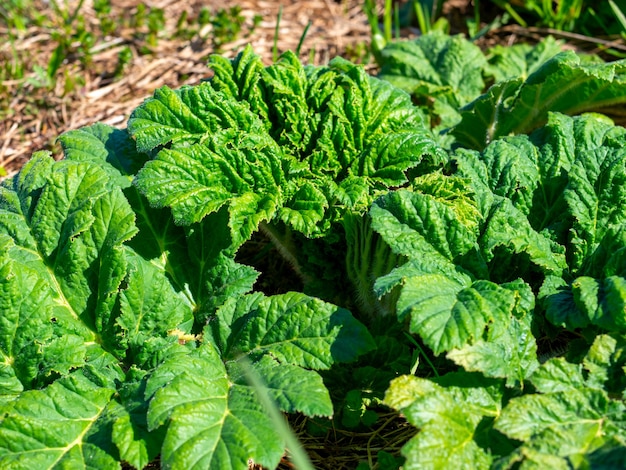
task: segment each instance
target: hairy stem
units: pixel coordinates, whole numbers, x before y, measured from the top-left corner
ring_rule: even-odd
[[[376,295],[373,289],[374,283],[378,277],[389,273],[401,260],[380,236],[372,230],[369,215],[347,214],[344,217],[344,225],[347,245],[346,266],[348,277],[355,289],[358,303],[363,313],[372,318],[376,316],[384,316],[395,312],[395,299],[397,295],[393,292],[380,299]]]

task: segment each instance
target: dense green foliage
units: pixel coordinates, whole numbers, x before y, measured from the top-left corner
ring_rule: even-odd
[[[601,463],[626,466],[625,394],[626,338],[626,131],[599,114],[565,115],[623,100],[622,63],[591,64],[571,54],[551,55],[554,43],[514,51],[489,61],[461,39],[433,35],[383,51],[390,63],[380,76],[408,90],[409,94],[339,58],[324,67],[303,66],[290,52],[268,68],[248,48],[232,61],[217,56],[212,59],[213,78],[197,86],[159,90],[134,111],[125,131],[98,124],[60,136],[65,158],[57,163],[41,152],[0,189],[0,378],[0,467],[5,468],[119,468],[122,461],[140,469],[159,454],[163,468],[247,468],[249,459],[270,468],[276,467],[286,447],[259,395],[267,392],[281,411],[331,419],[346,427],[367,427],[378,417],[367,405],[387,406],[403,413],[420,431],[404,446],[405,468],[598,468]],[[303,291],[270,295],[253,289],[260,272],[237,257],[253,246],[256,232],[264,232],[302,281]],[[568,86],[570,103],[548,100]],[[409,96],[434,98],[420,108]],[[266,385],[264,390],[251,386],[250,373]],[[547,104],[528,109],[533,98]]]

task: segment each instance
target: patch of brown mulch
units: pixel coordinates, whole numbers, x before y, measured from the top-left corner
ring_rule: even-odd
[[[51,150],[58,158],[60,149],[54,143],[62,132],[98,122],[124,127],[129,113],[157,88],[166,85],[174,89],[186,84],[195,84],[210,75],[206,63],[209,55],[218,52],[233,58],[246,44],[250,44],[266,63],[271,63],[274,55],[274,39],[277,20],[282,4],[282,13],[277,36],[277,53],[296,49],[307,24],[311,23],[299,54],[303,61],[318,64],[325,63],[336,55],[346,55],[351,47],[369,43],[369,25],[359,0],[280,0],[239,0],[226,6],[239,5],[245,21],[241,34],[232,42],[221,45],[219,51],[212,45],[210,28],[205,33],[206,41],[197,36],[190,39],[174,38],[178,19],[185,10],[192,19],[204,6],[215,12],[225,4],[217,0],[111,0],[112,8],[110,18],[121,23],[123,19],[134,15],[141,2],[152,8],[162,8],[165,12],[165,27],[150,55],[141,52],[147,46],[134,28],[121,29],[114,37],[107,37],[95,44],[90,65],[86,68],[76,58],[68,57],[57,74],[60,78],[53,89],[38,87],[27,81],[35,75],[31,72],[22,80],[0,80],[0,104],[7,109],[0,109],[0,168],[4,167],[9,176],[17,172],[34,151],[42,149]],[[9,31],[0,25],[0,37],[16,36],[16,41],[0,41],[0,60],[10,61],[15,55],[28,61],[27,68],[37,64],[45,69],[56,44],[52,37],[50,28],[30,27],[25,32]],[[91,0],[86,0],[80,14],[85,18],[87,30],[99,32],[100,25]],[[123,75],[116,78],[112,73],[116,66],[118,55],[123,48],[130,48],[132,58]],[[64,75],[78,80],[77,89],[67,92]],[[54,15],[43,0],[36,0],[45,14]],[[254,26],[254,15],[260,15],[260,22]]]
[[[417,433],[417,429],[412,426],[400,414],[381,410],[378,420],[373,428],[360,430],[350,430],[335,428],[330,421],[326,428],[318,427],[317,433],[312,433],[309,427],[310,418],[300,415],[290,416],[289,423],[303,449],[306,453],[313,468],[324,470],[353,470],[361,463],[367,463],[369,468],[377,469],[380,452],[386,453],[398,458],[401,454],[401,448]],[[276,470],[291,470],[296,468],[291,461],[287,451]],[[261,466],[250,464],[250,470],[261,470]]]

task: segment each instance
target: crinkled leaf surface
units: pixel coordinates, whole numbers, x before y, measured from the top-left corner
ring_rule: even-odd
[[[119,399],[110,402],[103,416],[103,421],[107,425],[102,427],[110,431],[110,437],[103,432],[101,437],[104,442],[112,441],[119,454],[119,458],[138,469],[143,468],[157,457],[160,452],[164,436],[164,429],[160,429],[150,432],[147,425],[147,414],[148,402],[144,399],[146,380],[137,378],[136,382],[129,380],[118,389]]]
[[[269,467],[277,466],[285,445],[235,359],[245,353],[281,411],[330,416],[333,411],[329,393],[315,368],[328,368],[337,362],[352,361],[375,346],[366,328],[344,309],[298,293],[272,297],[249,293],[258,274],[256,270],[233,261],[231,215],[223,207],[184,227],[176,226],[171,211],[153,207],[128,181],[137,159],[142,159],[130,138],[103,125],[65,135],[66,160],[55,163],[46,153],[37,154],[15,178],[2,184],[0,191],[0,304],[3,310],[0,320],[0,401],[5,418],[0,423],[0,458],[5,468],[53,468],[56,464],[73,468],[118,468],[122,460],[140,469],[160,454],[165,467],[247,468],[250,457]],[[211,327],[218,326],[215,343],[227,345],[223,355],[211,344],[202,344],[200,330],[208,323],[204,339],[213,340]],[[254,203],[245,195],[240,198],[242,226],[251,227],[247,215]],[[249,176],[232,173],[232,182],[243,181]]]
[[[184,297],[174,291],[164,272],[145,260],[136,255],[129,255],[129,263],[130,267],[127,279],[128,287],[120,293],[120,312],[116,322],[123,331],[125,341],[129,348],[128,355],[145,348],[146,341],[157,338],[167,336],[169,331],[175,330],[185,323],[189,325],[193,322],[191,306],[186,302]]]
[[[148,416],[149,427],[153,429],[167,422],[167,431],[161,456],[163,464],[166,468],[247,468],[250,459],[269,468],[275,468],[284,452],[284,443],[277,433],[276,428],[258,400],[256,393],[247,383],[244,371],[235,363],[225,366],[214,347],[207,344],[195,352],[182,364],[179,358],[167,361],[153,374],[148,383],[148,390],[163,383],[163,387],[158,388],[150,405]],[[255,370],[263,379],[271,396],[283,411],[301,411],[311,415],[332,413],[332,406],[327,391],[318,374],[293,366],[283,367],[267,356],[253,365]]]
[[[490,213],[482,215],[477,201],[472,198],[471,185],[466,180],[436,175],[415,179],[415,191],[397,190],[379,198],[371,208],[372,226],[396,253],[406,256],[411,261],[375,281],[375,289],[379,295],[387,293],[396,285],[402,286],[397,303],[397,313],[400,319],[410,314],[410,330],[416,333],[438,354],[480,340],[488,324],[492,322],[506,330],[515,305],[523,302],[527,313],[533,308],[534,296],[522,282],[517,288],[502,287],[487,279],[476,279],[472,272],[502,280],[497,273],[504,263],[519,255],[524,256],[541,267],[551,268],[558,272],[564,264],[552,250],[550,242],[530,227],[524,215],[515,209],[507,198],[491,197]],[[523,367],[533,362],[533,341],[530,337],[526,346],[509,353],[526,357],[517,367]],[[505,265],[509,277],[516,275],[511,266]],[[488,264],[480,270],[472,260]],[[488,342],[503,333],[494,331]],[[479,242],[482,253],[474,251]],[[521,269],[521,274],[527,274],[527,270]]]
[[[247,468],[249,458],[272,469],[276,466],[284,450],[284,443],[247,380],[245,368],[235,361],[243,354],[251,358],[254,371],[264,383],[270,396],[281,410],[288,412],[302,412],[308,415],[331,415],[333,410],[328,391],[317,373],[308,368],[327,368],[335,362],[350,361],[373,347],[373,342],[366,329],[345,310],[298,293],[269,297],[256,293],[231,300],[218,310],[205,329],[204,337],[213,344],[205,344],[192,353],[179,353],[163,362],[147,380],[146,398],[151,397],[148,414],[148,429],[154,430],[166,424],[166,434],[162,450],[162,459],[166,467]]]
[[[601,388],[614,395],[623,395],[626,388],[626,378],[625,373],[626,357],[625,353],[626,349],[625,339],[623,335],[599,335],[595,339],[583,361],[583,366],[587,372],[586,383],[593,388]]]
[[[252,364],[253,371],[261,377],[268,393],[282,411],[290,413],[301,412],[309,416],[333,416],[333,407],[329,395],[320,375],[313,371],[289,364],[281,364],[269,355],[263,355],[259,361]],[[246,369],[242,369],[237,362],[228,362],[227,367],[230,377],[238,386],[249,387],[249,382]]]
[[[139,153],[136,149],[135,143],[131,138],[126,130],[121,130],[102,123],[96,124],[64,133],[59,138],[64,154],[64,158],[79,161],[91,161],[95,163],[107,162],[109,164],[100,166],[114,176],[126,176],[118,182],[123,188],[130,183],[134,174],[140,169],[147,159],[147,155]]]
[[[551,385],[552,393],[531,394],[512,399],[495,422],[495,428],[510,437],[525,442],[518,452],[523,455],[526,449],[548,456],[566,458],[582,454],[589,454],[616,437],[623,439],[626,431],[623,426],[624,407],[623,403],[611,400],[602,390],[583,388],[570,388],[566,390],[554,390],[556,382]],[[547,377],[542,373],[540,384],[547,385]],[[566,374],[564,387],[571,382],[571,378]]]
[[[470,152],[459,152],[454,156],[459,175],[468,177],[487,215],[478,241],[490,272],[490,278],[495,281],[509,281],[513,276],[526,278],[534,288],[541,285],[542,304],[551,323],[573,329],[595,325],[609,331],[623,331],[623,277],[626,266],[624,262],[624,203],[626,196],[623,192],[625,132],[606,119],[595,115],[585,115],[573,118],[558,114],[550,114],[548,124],[531,135],[499,139],[488,146],[480,155]],[[542,273],[545,279],[537,278],[537,273]]]
[[[480,215],[473,200],[466,195],[467,187],[461,181],[435,174],[416,181],[416,191],[400,190],[391,192],[377,200],[371,210],[372,226],[385,240],[396,253],[415,258],[425,251],[434,250],[446,258],[451,260],[466,253],[476,243],[478,223]]]
[[[594,131],[601,132],[601,139],[588,139],[579,151],[568,174],[569,180],[563,196],[574,219],[572,230],[572,264],[577,268],[583,264],[583,260],[594,252],[605,235],[609,235],[609,229],[623,224],[626,220],[626,212],[621,202],[626,200],[626,192],[624,188],[626,176],[626,152],[623,148],[623,144],[626,140],[626,133],[611,132],[614,127],[605,125]]]
[[[235,358],[241,354],[269,354],[281,362],[316,369],[326,369],[336,362],[350,362],[374,347],[373,339],[362,324],[354,319],[349,312],[336,306],[299,293],[292,292],[287,294],[265,297],[255,294],[244,296],[226,303],[209,322],[209,327],[215,342],[220,348],[225,358]]]
[[[507,318],[515,302],[515,294],[488,281],[478,281],[466,284],[459,284],[439,274],[426,274],[409,278],[405,282],[398,303],[398,312],[400,316],[411,315],[410,329],[421,336],[426,343],[436,354],[460,347],[481,337],[489,322]]]
[[[508,46],[496,45],[488,50],[488,64],[485,68],[486,73],[494,78],[495,83],[517,78],[526,78],[533,73],[547,61],[563,51],[563,41],[554,39],[552,36],[547,36],[535,45],[520,43]]]
[[[217,57],[214,80],[176,91],[163,88],[134,112],[129,122],[129,131],[137,140],[138,148],[155,156],[139,173],[135,183],[153,206],[171,207],[176,222],[186,225],[197,222],[224,206],[228,209],[233,246],[237,247],[247,240],[260,223],[278,218],[308,236],[318,236],[327,232],[336,212],[327,210],[338,202],[335,189],[347,177],[370,193],[376,188],[406,183],[405,171],[420,164],[426,154],[436,165],[446,159],[429,135],[422,112],[412,105],[409,96],[388,84],[369,77],[358,67],[338,59],[326,67],[304,67],[292,53],[285,54],[277,64],[263,68],[258,57],[248,48],[229,65]],[[352,202],[369,204],[371,198]],[[358,209],[364,211],[368,206],[359,204]],[[341,204],[351,201],[341,196]]]
[[[514,292],[516,303],[508,317],[497,317],[485,338],[449,352],[447,357],[463,367],[466,371],[479,371],[488,377],[505,378],[508,385],[520,384],[532,374],[539,365],[537,358],[537,346],[535,338],[531,331],[532,313],[534,306],[534,296],[528,285],[518,281],[504,286]]]
[[[85,343],[102,337],[102,342],[115,349],[116,330],[112,317],[118,290],[125,276],[127,264],[122,244],[136,233],[133,213],[120,188],[114,185],[104,171],[94,164],[69,161],[63,161],[50,166],[51,158],[38,154],[13,181],[2,188],[2,221],[0,238],[5,241],[2,256],[6,276],[2,278],[4,304],[2,325],[4,341],[3,350],[6,359],[13,364],[12,356],[17,356],[16,369],[25,386],[30,387],[40,366],[38,362],[57,355],[44,352],[48,346],[54,351],[64,350],[57,365],[50,364],[41,371],[66,373],[69,369],[80,365]],[[62,344],[54,336],[68,335]]]
[[[598,337],[581,363],[568,362],[563,358],[552,358],[542,365],[529,377],[537,392],[512,399],[495,422],[495,428],[512,438],[523,443],[516,451],[498,463],[498,468],[509,468],[516,463],[522,462],[526,465],[544,465],[550,462],[558,467],[564,467],[583,460],[594,461],[600,453],[606,455],[624,448],[624,439],[626,432],[623,419],[625,410],[623,402],[610,397],[604,389],[606,376],[600,377],[600,371],[608,372],[611,352],[616,353],[617,340],[606,335]],[[583,374],[583,368],[590,370],[591,374]]]

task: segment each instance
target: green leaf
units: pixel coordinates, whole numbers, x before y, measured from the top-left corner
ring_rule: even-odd
[[[623,188],[626,182],[625,153],[621,146],[605,145],[599,142],[595,146],[585,145],[578,154],[569,172],[569,184],[565,190],[564,197],[574,219],[571,244],[573,257],[572,264],[575,269],[583,265],[583,260],[594,252],[610,227],[626,223],[626,213],[623,207],[619,202],[626,200],[626,193]]]
[[[525,79],[547,61],[562,51],[563,41],[557,40],[551,36],[547,36],[534,46],[526,43],[520,43],[505,46],[498,44],[488,50],[488,60],[489,64],[485,67],[486,72],[493,77],[495,82],[499,82],[520,77]]]
[[[493,320],[507,318],[516,302],[515,293],[488,281],[481,280],[473,282],[467,277],[464,283],[451,279],[442,274],[416,274],[404,282],[397,305],[399,319],[410,314],[410,330],[418,334],[436,354],[466,345],[480,339],[489,323]]]
[[[331,417],[333,413],[333,406],[328,391],[325,386],[320,375],[316,372],[292,365],[279,363],[268,355],[263,355],[259,361],[252,363],[253,370],[262,378],[269,396],[275,401],[280,410],[289,413],[301,412],[308,416],[324,416]],[[237,386],[250,387],[244,370],[236,362],[227,363],[227,369],[230,377]]]
[[[598,388],[606,390],[609,394],[623,394],[626,389],[626,378],[624,374],[624,367],[626,364],[626,357],[624,353],[626,346],[624,336],[599,335],[595,339],[583,361],[584,368],[588,373],[586,380],[587,385],[593,388]]]
[[[619,432],[614,420],[620,421],[624,411],[624,405],[608,399],[605,393],[598,390],[582,389],[571,389],[566,391],[558,391],[547,394],[532,394],[512,399],[495,422],[495,428],[512,438],[525,442],[524,448],[536,449],[555,456],[566,457],[581,453],[591,452],[615,435],[623,434],[623,430]]]
[[[129,253],[129,263],[130,267],[126,281],[128,288],[120,292],[120,313],[116,321],[123,332],[124,342],[132,353],[144,348],[147,340],[167,336],[169,332],[178,328],[185,323],[191,324],[193,320],[191,308],[183,296],[175,292],[168,280],[164,272],[157,268],[148,261]]]
[[[512,290],[516,298],[517,305],[513,307],[512,315],[505,317],[497,317],[486,338],[482,339],[458,349],[452,350],[445,356],[468,371],[479,371],[488,377],[505,378],[508,386],[512,386],[523,383],[535,370],[539,365],[537,358],[537,347],[535,338],[531,332],[532,312],[534,308],[534,295],[528,286],[523,283],[505,286]]]
[[[111,411],[112,427],[111,437],[119,451],[120,459],[139,469],[143,468],[158,456],[165,434],[164,429],[160,428],[151,432],[148,430],[147,419],[148,403],[144,398],[146,382],[142,380],[125,384],[120,391],[121,405],[115,401]]]
[[[148,99],[143,105],[135,109],[131,115],[128,124],[129,132],[136,138],[138,151],[147,153],[170,142],[182,146],[199,143],[210,137],[212,133],[219,129],[230,127],[247,129],[258,121],[244,106],[214,91],[210,84],[205,82],[197,86],[186,86],[177,91],[164,87],[156,90],[153,98]]]
[[[515,78],[503,82],[495,83],[483,94],[467,105],[461,111],[461,120],[450,131],[458,145],[465,148],[476,150],[483,150],[489,143],[506,134],[499,132],[498,126],[493,125],[501,120],[501,113],[508,112],[515,102],[519,90],[523,85],[524,81],[520,78]]]
[[[44,358],[39,345],[53,338],[53,326],[50,320],[54,317],[55,310],[59,311],[61,308],[47,289],[47,279],[41,279],[39,272],[28,263],[20,260],[21,251],[8,236],[0,233],[0,305],[2,312],[0,319],[0,350],[4,367],[4,375],[8,381],[2,389],[2,394],[12,394],[22,390],[22,384],[30,388],[39,371],[39,365]]]
[[[580,390],[585,386],[582,374],[582,368],[580,364],[575,364],[568,362],[563,358],[554,358],[541,365],[541,367],[532,374],[531,381],[538,391],[542,393],[553,393]]]
[[[4,418],[0,427],[0,465],[4,468],[53,468],[60,467],[82,469],[92,468],[113,469],[121,468],[115,459],[90,442],[89,435],[97,429],[100,418],[115,390],[96,386],[80,374],[74,374],[65,378],[60,379],[45,389],[25,392],[18,399]]]
[[[167,468],[177,468],[197,466],[204,468],[248,468],[249,459],[270,468],[276,467],[283,453],[284,444],[248,387],[230,386],[224,365],[213,346],[203,348],[187,362],[184,374],[177,373],[175,378],[157,390],[150,404],[148,415],[149,430],[167,422],[167,431],[161,454],[162,464]],[[163,368],[177,370],[176,364],[165,362]],[[158,369],[148,383],[149,390],[151,380],[163,381],[155,378],[162,372]]]
[[[139,172],[134,183],[154,207],[171,207],[176,224],[187,225],[198,222],[223,207],[228,208],[233,250],[245,242],[262,222],[271,222],[276,218],[309,237],[318,237],[327,234],[333,222],[341,219],[341,211],[334,210],[335,197],[347,205],[358,203],[358,209],[363,212],[381,188],[407,183],[407,171],[419,165],[439,166],[448,158],[435,144],[421,111],[412,104],[409,96],[388,84],[369,77],[362,68],[338,59],[326,67],[304,67],[293,53],[285,53],[277,63],[264,68],[248,48],[229,64],[225,60],[214,58],[216,73],[213,81],[175,91],[163,88],[132,113],[128,127],[140,151],[152,153],[153,157]],[[360,194],[356,201],[337,189],[346,180],[350,181],[350,192]]]
[[[485,180],[494,194],[508,198],[514,206],[527,216],[534,210],[535,195],[542,181],[538,150],[526,136],[516,136],[496,140],[481,153],[481,160],[487,168],[487,179]]]
[[[214,332],[216,328],[223,330],[217,337],[225,358],[235,358],[241,354],[269,354],[280,362],[315,369],[326,369],[336,362],[350,362],[374,347],[373,340],[362,324],[355,320],[349,312],[336,306],[299,293],[294,292],[270,297],[246,296],[226,304],[224,308],[218,311],[216,320],[211,323]],[[219,325],[223,322],[230,325],[230,332]]]
[[[0,227],[5,248],[2,263],[7,274],[4,283],[4,335],[10,334],[13,344],[5,343],[3,353],[8,357],[17,353],[24,358],[17,361],[18,375],[28,387],[39,370],[43,377],[53,371],[64,373],[81,364],[84,350],[77,337],[89,342],[101,337],[100,342],[115,349],[115,327],[111,317],[114,313],[118,290],[125,276],[127,265],[122,244],[136,233],[133,213],[121,190],[106,172],[95,163],[64,161],[48,166],[45,162],[49,157],[40,154],[20,178],[3,188],[1,207],[4,222]],[[67,336],[65,340],[53,339],[52,335]],[[35,180],[37,188],[36,192],[31,185]],[[39,172],[45,172],[45,180],[40,176]]]
[[[405,190],[393,191],[378,199],[371,208],[372,226],[390,246],[394,252],[411,258],[428,251],[434,251],[450,260],[467,253],[476,243],[479,214],[473,201],[465,194],[466,188],[460,180],[451,179],[438,175],[433,175],[416,181],[416,193]]]
[[[385,404],[401,411],[412,424],[421,429],[401,450],[407,460],[405,468],[426,468],[430,469],[462,467],[468,462],[472,463],[473,468],[488,469],[493,458],[475,442],[476,427],[483,416],[471,407],[458,401],[444,388],[430,381],[412,376],[403,376],[392,381],[385,397]]]
[[[389,82],[413,95],[418,102],[435,101],[433,105],[439,118],[443,119],[443,127],[454,125],[460,118],[457,109],[473,100],[482,93],[484,86],[482,71],[488,63],[480,49],[460,35],[450,36],[438,32],[422,35],[411,41],[392,41],[382,50],[380,78]]]
[[[307,236],[316,236],[316,228],[323,219],[328,208],[328,201],[327,196],[314,185],[308,182],[302,182],[302,184],[294,185],[298,187],[288,204],[281,208],[279,212],[279,217],[284,223]]]
[[[525,79],[517,78],[495,84],[483,95],[463,109],[461,122],[453,128],[452,132],[460,145],[480,150],[498,137],[529,132],[544,124],[548,118],[548,112],[559,112],[572,115],[622,103],[626,100],[626,95],[623,90],[626,62],[622,61],[597,64],[581,63],[580,57],[570,50],[557,55],[545,63]]]
[[[128,186],[133,176],[147,160],[147,155],[137,152],[135,143],[126,130],[117,129],[101,123],[96,124],[67,132],[61,135],[58,139],[63,149],[64,158],[76,161],[89,161],[97,163],[114,177],[120,177],[118,184],[122,187]],[[104,165],[105,161],[109,165]]]
[[[241,53],[236,56],[233,61],[217,54],[210,56],[209,65],[214,74],[211,80],[211,84],[215,89],[230,95],[241,101],[247,101],[256,112],[263,117],[267,117],[267,105],[263,102],[261,91],[257,84],[260,77],[260,73],[263,68],[263,63],[260,57],[254,53],[250,45],[247,45]]]
[[[148,198],[152,204],[158,207],[171,206],[176,223],[187,225],[201,220],[208,214],[216,211],[224,205],[230,206],[232,215],[231,230],[234,241],[239,245],[249,237],[250,228],[246,228],[245,218],[248,214],[245,210],[250,202],[256,204],[261,212],[259,216],[261,221],[272,217],[280,200],[280,193],[277,187],[280,177],[281,171],[275,156],[280,154],[280,150],[262,135],[258,138],[245,136],[230,147],[212,150],[203,145],[196,145],[180,150],[162,150],[159,154],[159,159],[149,162],[138,174],[138,187]],[[252,223],[252,228],[256,228],[258,221]]]
[[[259,276],[259,272],[248,266],[237,263],[230,258],[224,257],[215,267],[208,271],[206,277],[206,292],[211,294],[203,304],[203,308],[195,314],[202,320],[202,316],[198,315],[201,312],[206,312],[212,316],[218,308],[225,304],[229,298],[236,298],[251,291],[255,282]],[[208,314],[206,320],[211,317]]]
[[[535,453],[541,460],[541,453],[570,459],[579,454],[587,455],[604,445],[610,444],[613,439],[623,439],[625,434],[622,424],[625,409],[623,403],[610,399],[604,390],[586,387],[581,365],[567,362],[562,358],[554,358],[542,365],[529,379],[540,393],[526,395],[512,399],[495,422],[495,428],[510,437],[525,442],[516,455],[523,456],[527,449]]]
[[[514,207],[509,198],[495,198],[482,228],[482,233],[478,241],[483,257],[487,262],[490,270],[490,278],[496,281],[507,281],[520,277],[528,277],[530,272],[538,270],[545,275],[555,274],[560,275],[566,266],[566,261],[561,248],[542,233],[537,232],[530,224],[527,217],[518,209]]]
[[[626,332],[626,317],[623,309],[626,304],[626,279],[620,276],[613,276],[603,279],[595,279],[584,275],[575,279],[570,285],[547,297],[547,317],[554,325],[561,325],[571,329],[595,325],[609,331]]]

